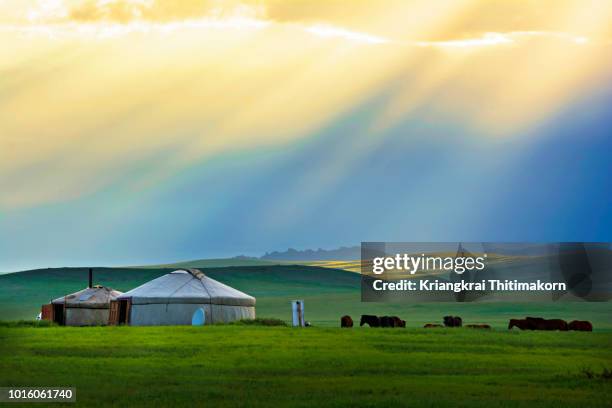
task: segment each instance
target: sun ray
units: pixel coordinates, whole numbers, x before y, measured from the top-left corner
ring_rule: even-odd
[[[350,15],[328,2],[313,2],[309,16],[300,15],[290,4],[267,1],[168,2],[159,0],[67,1],[26,2],[11,0],[0,3],[0,151],[6,155],[0,162],[0,179],[3,189],[0,206],[15,208],[76,199],[113,185],[134,163],[147,163],[165,151],[169,152],[155,169],[140,173],[134,185],[152,186],[192,164],[229,151],[300,143],[371,100],[380,100],[375,116],[363,131],[367,136],[353,149],[347,149],[325,175],[328,185],[344,178],[363,153],[382,143],[388,130],[400,125],[420,108],[443,121],[465,123],[490,137],[518,137],[585,91],[595,88],[607,73],[612,9],[609,3],[566,1],[554,8],[505,4],[518,15],[490,15],[489,3],[473,0],[392,2],[384,8],[375,1],[360,3]],[[325,189],[304,189],[305,196],[315,196]]]

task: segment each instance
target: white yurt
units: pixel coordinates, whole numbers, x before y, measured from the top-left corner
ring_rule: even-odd
[[[104,325],[108,324],[109,318],[109,313],[110,303],[123,293],[110,288],[98,285],[90,287],[74,293],[52,300],[45,314],[45,306],[43,306],[43,315],[49,316],[47,318],[61,325],[74,326],[85,326]]]
[[[191,325],[193,316],[201,308],[203,312],[203,324],[210,324],[255,318],[255,298],[208,277],[198,269],[187,269],[175,271],[155,279],[125,293],[112,302],[110,324],[126,324],[138,326],[157,325]]]

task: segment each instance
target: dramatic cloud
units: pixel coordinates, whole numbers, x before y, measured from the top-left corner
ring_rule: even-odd
[[[70,8],[69,18],[78,21],[108,21],[127,22],[135,20],[168,21],[191,19],[206,17],[222,18],[236,16],[255,18],[265,16],[265,6],[235,0],[186,0],[180,1],[156,0],[99,0],[97,1],[87,1]]]
[[[199,19],[205,17],[223,18],[238,15],[244,17],[265,17],[265,5],[258,2],[246,0],[183,0],[179,1],[169,0],[39,0],[26,9],[26,16],[30,22],[46,23],[53,22],[110,22],[127,23],[135,21],[146,21],[167,22],[181,20]]]
[[[269,1],[55,0],[41,1],[3,0],[0,10],[11,8],[10,23],[0,23],[0,151],[6,154],[0,162],[0,207],[10,209],[69,201],[120,185],[129,190],[145,190],[196,163],[233,151],[286,146],[306,140],[365,104],[375,104],[361,144],[338,155],[334,170],[324,172],[325,183],[333,186],[363,154],[383,143],[386,131],[402,124],[414,111],[425,108],[440,121],[460,121],[490,137],[511,136],[553,113],[586,89],[595,88],[609,67],[597,40],[607,29],[612,7],[584,11],[583,7],[568,1],[553,10],[531,6],[521,9],[529,24],[508,22],[514,15],[489,17],[500,21],[478,26],[470,16],[478,12],[473,0],[423,1],[351,1],[351,13],[346,13],[346,1]],[[536,28],[535,9],[546,30]],[[504,28],[479,32],[483,26]],[[483,5],[483,15],[489,16],[489,6]]]
[[[232,17],[255,18],[284,23],[339,26],[351,31],[366,32],[383,37],[391,37],[398,41],[447,41],[479,37],[488,32],[567,32],[570,27],[575,30],[569,34],[580,36],[593,28],[581,24],[572,28],[572,20],[590,19],[600,13],[609,13],[609,3],[605,0],[550,0],[528,1],[500,0],[475,1],[471,0],[355,0],[348,2],[344,0],[161,0],[39,0],[35,2],[20,0],[0,0],[0,15],[14,22],[21,15],[31,22],[44,23],[55,22],[106,22],[127,23],[137,21],[166,22],[207,18],[228,18]],[[601,35],[609,38],[612,33],[612,28],[602,28]],[[439,22],[433,31],[427,28],[433,20]]]

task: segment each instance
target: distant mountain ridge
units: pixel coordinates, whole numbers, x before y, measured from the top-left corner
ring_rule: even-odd
[[[361,249],[359,245],[326,250],[320,248],[316,250],[309,249],[301,250],[290,248],[285,251],[266,252],[262,257],[240,255],[228,258],[213,258],[199,259],[163,264],[130,266],[133,268],[204,268],[273,265],[300,262],[309,263],[325,261],[357,261],[361,259]],[[544,256],[549,254],[547,243],[484,243],[482,247],[487,253],[511,256]],[[438,243],[415,244],[415,250],[428,252],[427,244],[436,248],[440,245]],[[354,269],[345,266],[335,265],[329,267],[344,269]],[[455,243],[449,250],[456,250]],[[0,272],[0,275],[16,272]]]
[[[330,250],[320,249],[314,250],[310,249],[304,250],[298,250],[291,248],[283,252],[273,251],[275,252],[268,252],[258,259],[265,260],[280,260],[303,261],[337,260],[351,260],[360,259],[361,254],[360,246],[354,246],[350,247],[342,247]]]
[[[327,250],[320,248],[316,250],[309,249],[303,250],[298,250],[291,248],[281,252],[277,251],[269,252],[258,258],[250,258],[248,259],[295,261],[315,261],[338,260],[356,260],[361,258],[361,246],[350,246]],[[548,254],[548,249],[547,244],[537,243],[501,243],[490,244],[484,243],[482,245],[487,253],[496,253],[502,255],[542,256]],[[441,244],[437,243],[424,244],[414,243],[415,251],[422,251],[427,252],[427,245],[432,246],[431,250],[439,248]],[[248,258],[243,256],[239,256],[235,259]],[[452,250],[456,248],[455,243],[453,243]]]

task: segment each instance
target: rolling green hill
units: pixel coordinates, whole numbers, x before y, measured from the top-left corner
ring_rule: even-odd
[[[359,276],[345,271],[314,267],[293,265],[275,266],[263,266],[252,266],[216,268],[206,268],[205,273],[211,277],[252,295],[258,299],[258,312],[277,315],[272,309],[279,308],[283,310],[291,299],[315,296],[350,294],[356,294],[359,288]],[[0,320],[32,319],[39,311],[41,305],[55,298],[80,290],[86,286],[88,277],[87,268],[51,268],[0,275]],[[115,288],[121,291],[127,291],[175,269],[176,268],[94,268],[94,283]]]
[[[215,268],[222,267],[255,266],[264,266],[286,264],[294,264],[295,262],[264,260],[253,258],[248,258],[236,257],[234,258],[200,259],[164,264],[154,265],[138,266],[134,268],[152,269],[159,268],[173,268],[177,269],[182,268]]]
[[[439,322],[445,314],[461,315],[465,322],[484,322],[503,329],[507,324],[508,319],[533,315],[555,318],[589,320],[593,322],[596,330],[612,331],[612,303],[570,303],[566,302],[548,303],[508,303],[504,302],[482,303],[362,303],[360,295],[360,275],[343,270],[300,265],[261,265],[257,266],[205,268],[205,274],[256,297],[257,301],[257,315],[263,317],[273,317],[290,320],[289,302],[293,299],[304,299],[306,319],[319,326],[337,326],[340,315],[349,314],[356,319],[362,314],[397,315],[408,321],[409,327],[417,327],[429,322]],[[80,290],[87,285],[87,268],[58,268],[36,270],[9,274],[0,276],[0,320],[32,319],[39,311],[41,305],[55,298]],[[94,273],[94,283],[112,287],[122,291],[126,291],[173,270],[173,268],[95,268]]]

